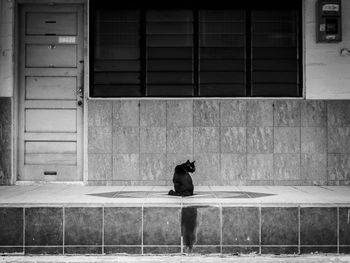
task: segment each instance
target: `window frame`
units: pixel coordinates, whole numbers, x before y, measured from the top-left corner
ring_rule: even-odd
[[[246,96],[199,96],[199,77],[200,73],[199,66],[200,61],[199,54],[200,45],[199,40],[199,11],[202,9],[219,10],[225,8],[222,4],[214,8],[205,5],[195,6],[193,2],[184,1],[180,0],[177,6],[173,6],[155,1],[148,5],[143,2],[138,2],[138,6],[133,2],[120,5],[120,9],[129,9],[140,10],[140,67],[141,65],[140,74],[141,77],[140,86],[142,96],[92,96],[93,85],[94,65],[94,39],[95,21],[94,2],[100,2],[99,6],[103,3],[102,7],[107,8],[112,4],[106,0],[92,0],[89,4],[89,58],[89,84],[88,89],[89,99],[159,99],[163,98],[170,99],[204,99],[226,98],[241,99],[270,98],[280,98],[299,99],[304,97],[304,81],[303,32],[303,1],[299,0],[292,3],[284,3],[283,9],[275,5],[279,0],[270,0],[269,3],[254,3],[254,0],[246,0],[247,3],[240,3],[234,8],[229,8],[233,10],[237,9],[240,10],[244,9],[245,13],[246,34],[245,38],[246,42],[245,49],[245,78],[246,82],[245,84]],[[146,24],[146,11],[152,9],[191,9],[193,13],[193,71],[193,96],[146,96],[147,79],[147,65],[146,52],[147,48],[146,41]],[[296,12],[296,45],[295,49],[297,53],[296,59],[297,63],[297,81],[294,85],[298,85],[296,96],[252,96],[252,51],[253,45],[251,41],[252,37],[252,10],[291,10],[291,8]]]

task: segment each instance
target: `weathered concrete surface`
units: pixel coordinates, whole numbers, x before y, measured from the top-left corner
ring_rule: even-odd
[[[182,262],[191,263],[214,263],[245,262],[256,263],[254,262],[273,263],[301,263],[305,262],[310,263],[317,263],[330,262],[335,263],[350,262],[350,256],[337,256],[333,255],[329,256],[320,255],[312,256],[289,256],[285,257],[279,256],[229,256],[225,257],[219,256],[193,256],[191,255],[177,256],[121,256],[116,256],[20,256],[0,257],[0,262],[39,262],[46,263],[53,262],[57,263],[62,262],[105,262],[132,263],[136,262],[159,263],[184,263]]]

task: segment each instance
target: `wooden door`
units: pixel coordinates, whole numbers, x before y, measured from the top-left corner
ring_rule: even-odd
[[[79,5],[28,5],[20,6],[19,41],[19,164],[17,181],[82,181],[82,149],[83,79],[83,8]]]

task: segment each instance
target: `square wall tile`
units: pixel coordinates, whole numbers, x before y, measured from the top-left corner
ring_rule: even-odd
[[[261,213],[261,239],[262,245],[298,245],[298,207],[263,207]]]
[[[139,154],[118,154],[113,156],[113,180],[139,180],[140,176],[139,175]]]
[[[221,154],[220,163],[221,161],[220,170],[220,178],[226,181],[242,181],[247,179],[247,156],[243,154]]]
[[[259,246],[228,246],[226,245],[222,247],[222,253],[225,254],[241,255],[242,254],[258,254],[259,252]]]
[[[325,127],[302,127],[301,130],[301,152],[304,153],[326,153],[327,151],[327,128]]]
[[[221,180],[217,177],[220,173],[219,167],[220,165],[219,154],[211,154],[207,153],[209,154],[198,154],[194,155],[196,170],[192,178],[195,184],[205,180],[217,180],[218,183]]]
[[[301,126],[304,127],[326,127],[327,125],[327,102],[325,101],[313,100],[304,100],[302,101],[301,102]]]
[[[350,108],[350,101],[348,100],[344,100],[342,101],[338,100],[336,101],[327,101],[328,107],[328,126],[333,127],[350,127],[350,114],[349,116]]]
[[[350,127],[329,127],[328,130],[328,153],[350,153]]]
[[[313,154],[301,154],[301,179],[307,181],[313,180],[312,181],[324,182],[324,184],[327,184],[327,154],[311,153]]]
[[[167,164],[166,171],[165,175],[169,177],[169,180],[172,180],[175,169],[176,166],[186,162],[188,160],[192,162],[194,160],[192,154],[167,154],[166,159],[167,157]],[[195,166],[197,166],[197,162],[196,164],[195,162]],[[196,168],[197,169],[199,167],[196,167]],[[197,172],[196,170],[195,175]]]
[[[194,117],[194,125],[195,127],[206,126],[220,126],[220,106],[219,101],[211,100],[195,100],[193,101],[194,107],[193,105],[194,111],[193,113]]]
[[[93,246],[75,246],[69,247],[71,246],[65,246],[64,249],[64,254],[67,255],[76,255],[83,254],[81,255],[88,254],[102,254],[102,246],[97,246],[99,247]]]
[[[247,152],[250,153],[273,153],[273,128],[271,127],[248,127],[247,130]]]
[[[247,101],[247,126],[250,127],[269,127],[273,126],[273,101],[271,100],[250,100],[252,101]]]
[[[329,208],[309,207],[307,208],[300,208],[300,233],[301,245],[337,245],[337,208]]]
[[[170,127],[168,128],[167,129],[167,153],[192,153],[193,151],[193,128],[191,127]]]
[[[140,101],[140,126],[155,127],[165,127],[166,125],[166,101],[152,100],[144,100]]]
[[[300,128],[288,127],[275,127],[274,130],[274,153],[300,153]]]
[[[65,208],[65,245],[102,245],[102,207],[80,207],[82,208],[74,207],[69,208]]]
[[[26,246],[53,246],[57,245],[62,246],[63,244],[63,209],[54,207],[43,207],[39,208],[26,208],[25,236]]]
[[[33,246],[35,247],[28,246],[24,247],[24,251],[25,255],[54,255],[63,254],[63,247],[62,245],[60,246]]]
[[[246,128],[244,127],[221,127],[221,133],[220,131],[221,141],[221,153],[246,153]]]
[[[140,128],[140,153],[166,153],[166,128],[164,127],[144,127]]]
[[[143,239],[144,245],[181,245],[181,230],[180,219],[181,209],[178,207],[145,207],[143,215]]]
[[[197,218],[196,241],[196,245],[220,245],[220,211],[219,207],[197,207]],[[182,227],[186,226],[186,222],[183,222]]]
[[[112,159],[113,159],[112,154],[94,154],[90,153],[89,155],[88,153],[88,172],[89,180],[103,180],[101,181],[107,180],[111,180],[112,178],[112,170],[113,172]]]
[[[172,101],[167,101],[167,126],[170,127],[192,127],[193,125],[193,101],[191,100],[170,100]]]
[[[329,154],[328,157],[328,179],[331,180],[350,180],[350,154]]]
[[[299,101],[287,100],[277,100],[276,102],[275,100],[274,115],[274,126],[277,127],[299,127],[301,124],[300,115],[301,117],[300,103]]]
[[[169,177],[166,173],[166,163],[167,163],[165,154],[140,154],[140,179],[145,180],[158,180],[167,179],[171,180],[173,178],[166,178]]]
[[[12,151],[10,150],[4,150],[0,148],[1,155],[0,158],[0,166],[3,172],[1,177],[0,178],[0,185],[10,185],[12,184],[11,180],[12,162]],[[11,141],[10,139],[8,144],[11,145]],[[6,147],[7,146],[3,147],[6,148]]]
[[[104,210],[104,231],[105,245],[141,245],[142,227],[142,207],[106,207]]]
[[[350,207],[340,207],[339,210],[339,244],[342,245],[350,245]],[[349,246],[349,250],[350,252],[350,248]]]
[[[333,254],[337,253],[337,246],[335,245],[331,246],[301,246],[300,249],[300,253],[303,254],[311,254],[328,253],[333,253]],[[341,248],[340,249],[341,251]]]
[[[89,127],[88,130],[88,153],[112,153],[112,126],[108,127]]]
[[[247,179],[250,180],[272,180],[273,178],[273,154],[247,154]]]
[[[103,100],[103,101],[90,100],[88,103],[88,126],[94,127],[95,126],[112,126],[112,101],[107,101]]]
[[[143,249],[143,254],[153,254],[160,255],[164,254],[164,255],[181,253],[181,246],[144,246]]]
[[[23,246],[23,208],[10,208],[0,207],[0,246]]]
[[[265,246],[261,248],[261,254],[270,254],[277,255],[294,254],[298,254],[298,246]]]
[[[140,126],[140,102],[136,100],[124,100],[122,101],[114,101],[113,104],[113,125],[119,127],[136,127]]]
[[[140,132],[139,127],[115,127],[113,133],[113,153],[139,153],[140,145],[139,136],[140,138]]]
[[[122,246],[124,245],[118,246],[111,246],[105,245],[104,248],[104,253],[108,255],[109,254],[118,254],[122,253],[131,254],[142,254],[142,251],[141,246]]]
[[[274,154],[274,179],[277,180],[300,180],[300,154]]]
[[[228,126],[245,127],[246,125],[246,101],[242,100],[222,100],[220,103],[220,116],[221,126]]]
[[[199,153],[218,153],[219,151],[219,136],[220,132],[219,127],[195,127],[194,130],[193,141],[194,139],[194,152]]]
[[[223,245],[259,245],[259,209],[256,207],[222,207],[222,239]]]

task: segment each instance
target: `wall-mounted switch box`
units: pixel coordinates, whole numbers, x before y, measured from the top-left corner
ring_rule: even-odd
[[[341,17],[341,0],[318,0],[316,4],[316,30],[317,42],[322,43],[326,43],[339,42],[342,40]]]

